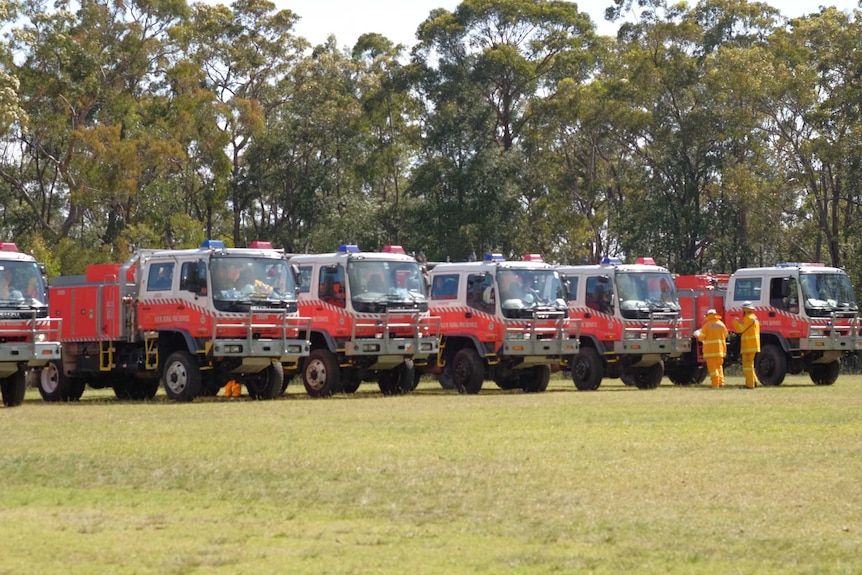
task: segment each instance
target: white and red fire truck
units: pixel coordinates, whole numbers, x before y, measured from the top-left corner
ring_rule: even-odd
[[[300,359],[309,353],[308,332],[310,321],[298,315],[295,272],[282,251],[273,249],[268,242],[256,242],[247,248],[226,248],[222,241],[208,240],[199,248],[182,250],[138,250],[123,264],[89,265],[84,276],[54,277],[49,288],[51,317],[62,318],[62,359],[52,363],[39,380],[40,392],[46,401],[77,400],[87,384],[94,388],[112,387],[119,399],[146,399],[155,396],[161,379],[169,399],[188,402],[200,395],[214,395],[229,379],[245,384],[252,399],[272,399],[283,391],[285,370],[296,370]]]
[[[24,401],[27,384],[27,375],[30,370],[38,377],[42,369],[51,361],[60,358],[61,346],[59,340],[61,320],[49,318],[46,283],[43,269],[31,255],[19,252],[16,244],[3,241],[0,245],[0,388],[4,405],[11,407],[19,405]]]
[[[428,373],[436,373],[443,388],[456,388],[460,393],[475,394],[480,391],[486,378],[492,380],[502,389],[522,389],[528,392],[541,392],[547,388],[552,368],[556,368],[566,356],[575,355],[578,350],[578,323],[569,319],[565,301],[565,290],[558,272],[537,254],[530,254],[521,261],[507,261],[499,254],[488,254],[481,262],[439,263],[430,271],[431,287],[430,312],[441,319],[441,345],[436,364],[429,366]]]
[[[388,246],[380,252],[363,252],[354,244],[344,244],[334,253],[293,255],[289,261],[297,267],[302,278],[299,297],[299,313],[311,319],[311,351],[301,367],[303,383],[309,396],[324,397],[343,392],[354,393],[363,381],[377,382],[381,392],[386,395],[396,395],[410,392],[417,386],[419,370],[438,351],[439,321],[428,313],[427,284],[419,263],[399,246]]]
[[[760,383],[769,386],[781,385],[787,374],[807,373],[816,385],[831,385],[838,379],[841,356],[862,349],[857,301],[849,278],[843,270],[818,263],[785,263],[770,267],[739,269],[729,276],[707,274],[676,277],[676,284],[685,317],[702,322],[706,309],[713,308],[721,314],[732,335],[733,319],[742,320],[742,302],[752,301],[761,327],[761,350],[755,359],[755,370]],[[694,353],[680,358],[678,369],[690,380],[704,379],[698,372],[702,359]],[[738,340],[731,338],[733,354],[729,353],[726,363],[731,363],[738,354]]]
[[[617,258],[607,258],[600,264],[557,267],[567,285],[569,316],[582,321],[579,354],[570,357],[564,367],[571,371],[575,386],[580,390],[596,390],[604,377],[620,377],[627,384],[643,389],[652,389],[659,385],[664,374],[664,364],[690,351],[693,331],[693,320],[681,318],[680,307],[674,287],[673,276],[666,268],[656,265],[652,258],[639,258],[635,264],[624,264]]]

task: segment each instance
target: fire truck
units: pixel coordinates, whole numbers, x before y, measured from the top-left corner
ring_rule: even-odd
[[[219,240],[206,240],[198,249],[174,250],[137,250],[125,263],[88,265],[85,275],[53,278],[49,289],[51,317],[64,318],[61,334],[62,358],[52,362],[39,381],[39,390],[46,401],[77,400],[87,384],[94,388],[112,387],[118,399],[147,399],[155,396],[161,379],[168,398],[186,403],[201,395],[215,395],[230,379],[244,384],[253,399],[272,399],[284,390],[284,371],[296,370],[300,359],[310,352],[307,337],[310,321],[298,315],[295,275],[283,251],[273,249],[268,242],[255,242],[247,248],[228,248]]]
[[[306,392],[313,397],[326,397],[336,393],[355,393],[363,381],[376,382],[384,395],[399,395],[412,391],[418,383],[419,371],[438,350],[439,320],[430,316],[428,309],[426,277],[416,259],[406,254],[401,246],[387,246],[380,252],[362,252],[356,244],[343,244],[335,252],[319,254],[299,254],[291,256],[290,262],[296,266],[302,279],[299,296],[299,312],[311,320],[311,352],[302,363],[301,373]]]
[[[466,394],[478,394],[486,379],[492,380],[502,389],[521,389],[527,392],[543,392],[547,387],[552,369],[556,369],[566,356],[576,354],[578,350],[578,324],[569,319],[565,301],[565,290],[559,274],[537,254],[529,254],[521,261],[506,261],[501,254],[487,254],[482,262],[438,263],[431,272],[430,312],[441,319],[441,344],[436,363],[429,367],[429,373],[437,374],[442,386]]]
[[[568,358],[564,367],[570,371],[575,385],[579,390],[596,390],[604,377],[620,377],[625,384],[648,390],[657,387],[663,378],[665,361],[672,361],[690,351],[693,328],[692,320],[682,318],[672,276],[666,268],[656,265],[652,258],[639,258],[635,264],[625,264],[617,258],[605,258],[599,265],[558,266],[558,270],[567,285],[569,316],[582,321],[579,353]]]
[[[862,349],[857,303],[849,277],[843,270],[818,263],[782,263],[772,267],[742,268],[728,276],[707,274],[676,277],[676,281],[684,316],[701,323],[707,309],[714,308],[723,318],[729,330],[733,335],[733,320],[742,320],[742,302],[752,301],[761,327],[761,350],[755,358],[755,372],[760,382],[767,386],[779,386],[788,374],[807,373],[816,385],[831,385],[838,379],[841,356]],[[696,380],[701,360],[694,347],[691,353],[681,359],[678,369],[692,380]],[[732,336],[730,349],[726,363],[732,362],[738,354],[738,340]]]
[[[60,358],[61,346],[59,340],[61,320],[49,318],[44,270],[30,254],[20,253],[15,243],[0,241],[0,391],[5,406],[18,406],[24,401],[29,371],[37,377],[49,362]]]

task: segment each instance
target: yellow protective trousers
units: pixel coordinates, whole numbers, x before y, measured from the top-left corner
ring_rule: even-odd
[[[719,388],[724,385],[725,380],[724,376],[723,367],[724,358],[720,357],[709,357],[705,358],[707,369],[711,379],[711,388]]]
[[[742,368],[745,379],[745,386],[748,388],[755,388],[758,382],[756,376],[754,364],[756,353],[742,353],[741,356]]]

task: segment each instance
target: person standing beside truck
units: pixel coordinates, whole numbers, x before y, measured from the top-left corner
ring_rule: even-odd
[[[725,383],[723,368],[724,359],[726,355],[728,330],[715,309],[710,309],[706,311],[704,325],[696,334],[697,339],[703,344],[702,351],[711,380],[711,388],[721,388]]]
[[[754,307],[751,301],[746,301],[742,304],[743,312],[742,323],[738,320],[734,319],[734,326],[736,333],[740,335],[740,348],[742,368],[745,379],[745,387],[750,389],[756,387],[758,382],[755,371],[754,363],[756,354],[760,352],[760,326],[759,321],[754,311]]]

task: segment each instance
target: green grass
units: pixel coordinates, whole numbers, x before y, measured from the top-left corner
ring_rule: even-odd
[[[730,377],[726,389],[673,387],[665,380],[657,390],[641,391],[607,380],[597,392],[576,392],[571,382],[556,378],[544,394],[499,391],[492,383],[478,396],[460,396],[429,382],[405,397],[381,397],[373,384],[364,384],[356,395],[314,401],[294,382],[285,397],[268,403],[214,398],[187,404],[172,404],[160,393],[152,403],[118,402],[109,391],[87,390],[78,404],[45,404],[32,389],[21,407],[0,409],[0,574],[67,573],[201,574],[206,573],[446,574],[553,573],[862,573],[862,376],[842,376],[833,387],[818,387],[797,375],[778,388],[742,389],[742,378]]]

